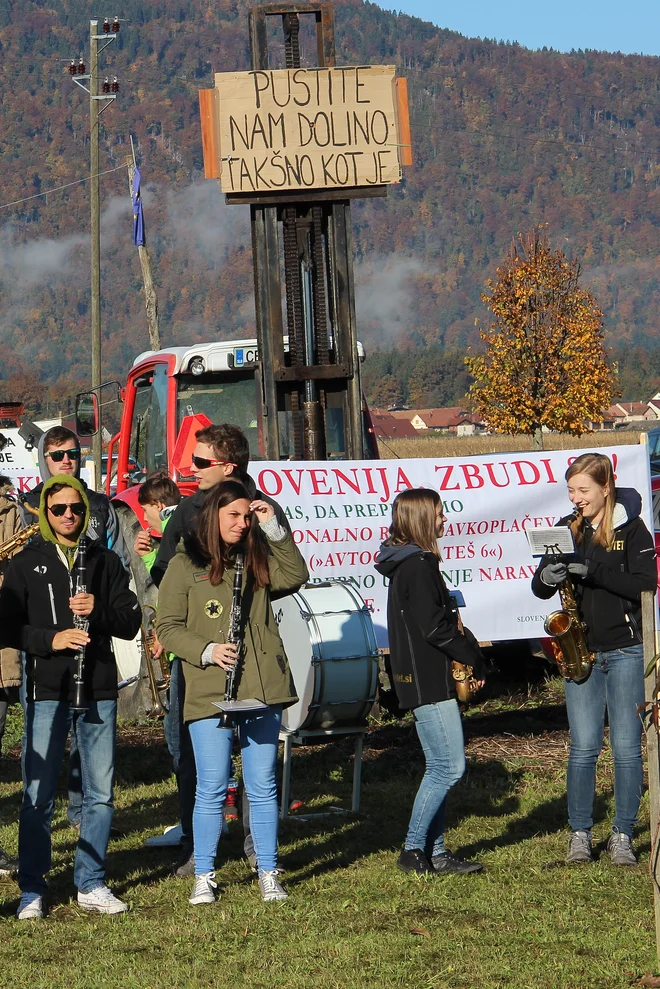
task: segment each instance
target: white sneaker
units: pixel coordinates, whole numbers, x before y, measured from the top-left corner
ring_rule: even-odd
[[[23,892],[20,901],[17,911],[17,917],[20,920],[37,919],[43,919],[44,915],[43,898],[38,894],[31,892]]]
[[[116,897],[107,886],[101,885],[90,892],[84,893],[79,891],[77,897],[78,905],[87,910],[100,912],[106,914],[118,914],[128,910],[128,905]]]
[[[190,905],[196,905],[214,903],[216,898],[215,892],[218,884],[215,881],[215,873],[212,872],[204,874],[196,875],[192,892],[189,898]]]
[[[278,870],[264,871],[259,874],[258,880],[262,898],[265,902],[282,901],[288,898],[288,894],[278,880]]]

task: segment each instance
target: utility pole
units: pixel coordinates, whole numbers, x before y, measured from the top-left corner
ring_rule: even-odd
[[[98,387],[102,383],[101,366],[101,325],[100,302],[100,201],[99,178],[99,124],[100,110],[97,97],[98,93],[98,22],[90,19],[90,165],[91,253],[91,374],[92,388]],[[98,429],[93,437],[92,450],[94,465],[95,487],[100,488],[102,473],[102,403],[98,401]]]
[[[116,99],[119,87],[116,75],[111,84],[106,77],[99,94],[98,56],[116,37],[120,27],[119,20],[115,17],[112,22],[107,17],[103,23],[103,31],[99,33],[98,20],[90,20],[89,45],[89,73],[85,73],[85,67],[81,58],[78,67],[73,59],[69,71],[74,82],[88,93],[90,98],[90,221],[91,293],[91,388],[96,391],[102,383],[101,340],[100,257],[100,199],[99,176],[99,119],[103,111]],[[98,429],[93,438],[92,446],[96,487],[100,486],[102,474],[102,402],[98,401]],[[106,41],[99,50],[98,41]],[[82,81],[89,80],[89,89]]]

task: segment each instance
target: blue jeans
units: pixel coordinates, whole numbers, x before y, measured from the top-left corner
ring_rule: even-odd
[[[164,718],[164,731],[167,746],[173,761],[173,768],[177,782],[182,833],[182,841],[192,844],[193,836],[193,809],[195,801],[196,777],[195,762],[188,725],[183,722],[183,711],[185,696],[185,681],[182,668],[182,661],[176,657],[171,663],[171,677],[169,691],[169,707]]]
[[[259,871],[273,871],[277,864],[278,810],[276,776],[276,764],[279,732],[281,721],[281,706],[277,705],[251,715],[236,716],[236,721],[242,757],[244,785],[249,797],[250,824]],[[222,825],[223,810],[230,773],[233,738],[233,731],[220,727],[220,718],[213,717],[194,721],[189,724],[197,772],[197,784],[193,820],[195,870],[198,875],[213,871],[216,851]]]
[[[571,830],[590,830],[593,824],[593,809],[597,760],[602,748],[606,709],[610,727],[610,741],[614,760],[615,828],[631,837],[643,789],[643,774],[641,748],[642,725],[636,707],[644,703],[644,673],[643,648],[640,644],[620,649],[596,653],[594,666],[588,679],[583,684],[565,680],[565,692],[571,739],[567,778],[569,821]]]
[[[71,732],[67,777],[68,798],[67,818],[72,826],[80,827],[82,814],[83,792],[81,760],[77,745],[76,734]]]
[[[456,699],[420,706],[414,710],[416,730],[425,755],[426,769],[415,799],[404,849],[422,849],[429,857],[444,854],[444,816],[447,796],[450,790],[461,778],[465,771],[464,741],[460,713]]]
[[[53,701],[39,701],[26,703],[22,764],[24,792],[19,821],[19,884],[22,891],[43,894],[46,889],[45,877],[51,866],[51,836],[50,831],[59,774],[70,729],[75,734],[80,755],[83,785],[83,800],[80,832],[74,864],[74,882],[80,892],[89,892],[105,883],[105,859],[113,813],[113,782],[116,730],[116,700],[91,701],[87,712],[72,712],[67,702]]]

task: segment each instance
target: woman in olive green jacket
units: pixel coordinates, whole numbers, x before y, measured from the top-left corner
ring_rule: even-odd
[[[163,647],[184,660],[183,668],[186,684],[184,718],[189,727],[197,770],[197,786],[193,819],[193,839],[196,877],[190,901],[193,905],[215,902],[214,861],[230,769],[233,729],[222,728],[220,712],[214,703],[224,700],[227,672],[235,667],[237,700],[255,699],[266,707],[231,716],[238,730],[261,893],[265,901],[285,899],[287,895],[279,882],[276,865],[278,813],[275,770],[282,709],[298,700],[271,606],[270,592],[296,589],[308,579],[308,569],[290,533],[279,525],[271,505],[261,500],[252,501],[242,484],[229,480],[212,489],[200,513],[196,539],[185,542],[169,565],[159,590],[157,633]],[[243,650],[227,642],[236,556],[239,549],[245,560],[242,609]]]

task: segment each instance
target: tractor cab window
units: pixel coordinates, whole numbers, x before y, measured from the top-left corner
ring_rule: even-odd
[[[166,432],[167,396],[168,379],[167,374],[167,365],[161,364],[135,381],[136,392],[131,429],[129,456],[139,468],[131,472],[129,483],[139,483],[157,469],[168,470]]]
[[[233,373],[218,372],[201,375],[183,374],[177,376],[178,387],[177,396],[177,433],[185,416],[203,413],[215,424],[230,423],[239,427],[245,434],[249,443],[251,460],[264,459],[259,400],[259,383],[253,372],[245,375]]]

